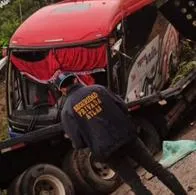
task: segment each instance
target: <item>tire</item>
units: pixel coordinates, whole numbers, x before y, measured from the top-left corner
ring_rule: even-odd
[[[156,129],[155,128],[149,121],[142,117],[138,117],[136,118],[135,119],[135,123],[136,121],[138,135],[140,138],[144,143],[149,150],[153,155],[160,151],[161,147],[161,142],[160,137]]]
[[[83,149],[76,151],[72,151],[72,155],[74,158],[72,157],[72,163],[69,163],[72,165],[69,169],[70,176],[73,180],[73,182],[77,178],[77,182],[81,183],[77,186],[80,186],[82,191],[88,193],[92,194],[93,189],[94,193],[101,194],[107,194],[111,193],[117,189],[121,184],[122,182],[118,175],[114,172],[105,164],[97,162],[94,160],[89,149]],[[96,164],[98,168],[104,168],[105,166],[105,170],[107,173],[107,170],[109,175],[108,176],[105,172],[105,177],[98,174],[97,173],[95,168]],[[64,169],[68,169],[65,164],[64,165]],[[77,176],[79,175],[79,180],[78,180]]]
[[[20,186],[21,188],[21,182],[23,177],[25,173],[24,171],[22,174],[21,174],[15,179],[14,180],[9,187],[7,191],[7,195],[21,195]]]
[[[62,166],[62,170],[68,174],[72,180],[73,183],[77,194],[87,194],[85,193],[91,194],[95,194],[96,192],[85,180],[81,173],[79,169],[78,162],[78,152],[74,150],[72,150],[67,153],[64,159]]]
[[[39,164],[35,166],[34,166],[27,170],[22,179],[21,184],[21,195],[38,195],[42,193],[46,193],[48,194],[52,192],[52,194],[57,195],[73,195],[75,194],[73,186],[71,181],[67,175],[58,168],[52,165],[46,164]]]

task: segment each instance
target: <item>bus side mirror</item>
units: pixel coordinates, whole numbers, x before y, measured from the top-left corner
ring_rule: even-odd
[[[120,47],[122,43],[122,38],[121,38],[115,43],[114,44],[111,49],[113,52],[117,52],[120,51]]]
[[[4,68],[7,63],[8,59],[8,57],[4,57],[4,58],[0,60],[0,71]]]
[[[112,54],[113,56],[117,53],[121,54],[121,55],[130,60],[132,60],[132,58],[123,52],[120,51],[120,47],[123,41],[121,37],[116,43],[115,42],[111,49],[112,50]]]

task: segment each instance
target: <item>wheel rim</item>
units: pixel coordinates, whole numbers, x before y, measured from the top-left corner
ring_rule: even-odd
[[[94,159],[93,158],[91,154],[89,154],[90,163],[93,170],[95,174],[99,177],[104,180],[110,180],[114,178],[115,176],[116,178],[116,174],[107,164],[98,162]]]
[[[43,175],[36,179],[33,189],[33,195],[66,195],[67,193],[65,191],[63,183],[57,178],[55,176],[49,175]]]

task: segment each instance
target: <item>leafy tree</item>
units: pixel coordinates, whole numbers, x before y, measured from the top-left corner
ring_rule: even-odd
[[[55,0],[11,0],[11,2],[2,8],[0,8],[0,48],[4,46],[7,46],[12,35],[20,24],[28,17],[34,13],[36,11],[47,4],[54,3]],[[0,59],[1,57],[1,48],[0,50]]]

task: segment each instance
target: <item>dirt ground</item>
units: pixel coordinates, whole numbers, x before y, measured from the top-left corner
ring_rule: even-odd
[[[182,184],[187,191],[189,195],[196,195],[196,152],[194,152],[189,155],[183,159],[178,162],[169,169],[171,172],[175,174]],[[143,182],[151,192],[155,195],[170,195],[172,194],[156,177],[152,178],[150,174],[146,171],[142,169],[137,173],[139,173],[141,177]],[[173,139],[176,140],[196,140],[196,120],[189,122],[189,126],[184,129],[178,136]],[[127,185],[123,184],[116,192],[112,193],[112,195],[132,195],[134,194],[131,190]],[[161,154],[158,154],[157,158],[160,158]]]
[[[1,80],[0,87],[0,140],[3,140],[7,138],[7,132],[6,134],[7,126],[7,119],[6,114],[5,99],[5,83],[2,81]]]

